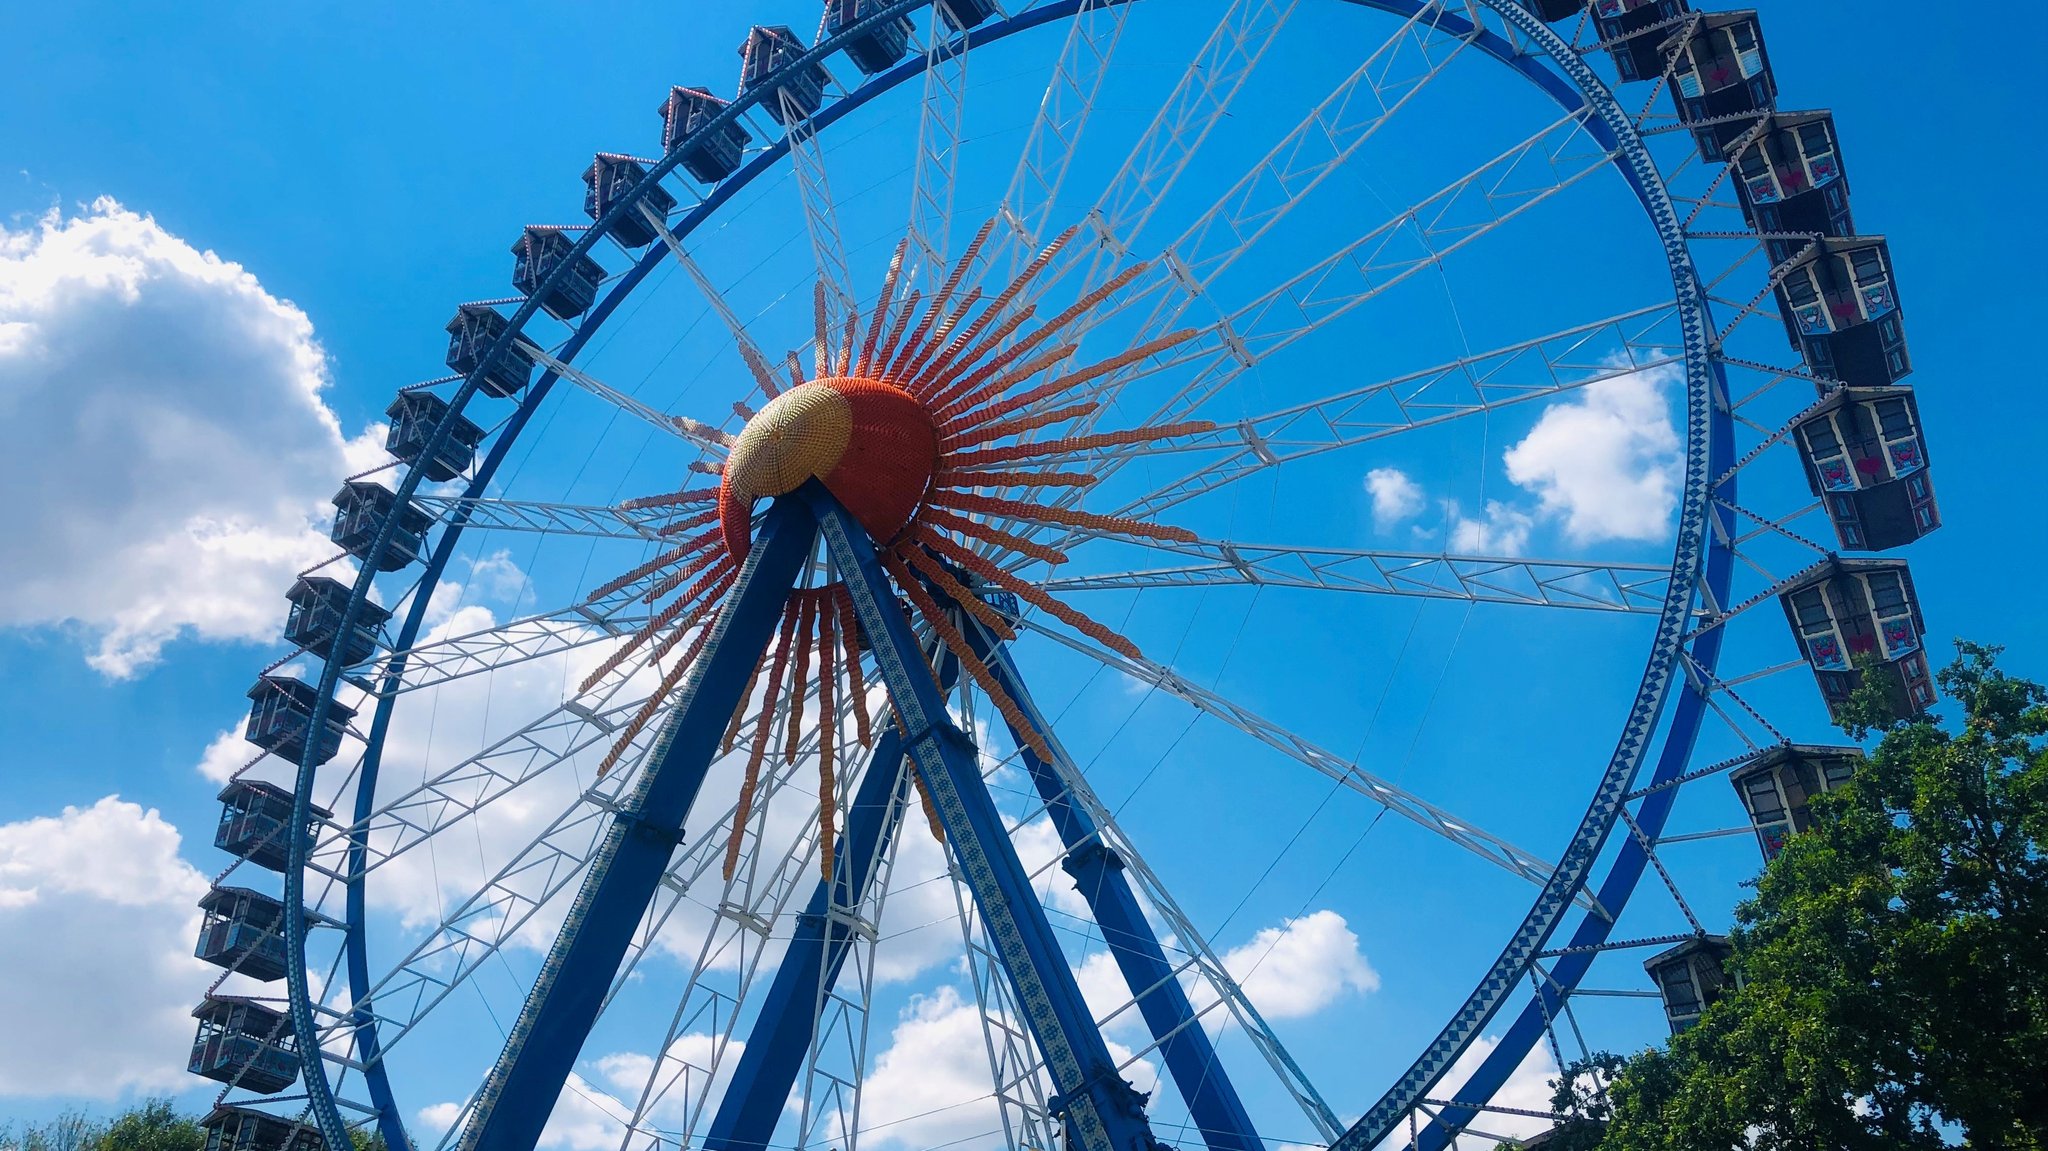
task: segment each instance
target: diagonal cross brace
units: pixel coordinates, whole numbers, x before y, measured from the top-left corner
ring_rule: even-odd
[[[1154,1151],[1158,1147],[1143,1108],[1143,1097],[1120,1077],[1049,922],[981,778],[974,745],[950,718],[865,530],[814,480],[798,492],[809,502],[831,554],[846,579],[862,627],[905,730],[907,748],[937,808],[957,868],[969,888],[1058,1093],[1053,1108],[1062,1118],[1073,1151]]]

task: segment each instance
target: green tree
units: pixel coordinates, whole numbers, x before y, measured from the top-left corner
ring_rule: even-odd
[[[1936,679],[1962,712],[1959,724],[1892,721],[1883,713],[1874,676],[1844,715],[1851,732],[1884,731],[1881,741],[1847,786],[1815,801],[1813,829],[1792,839],[1761,877],[1756,897],[1738,909],[1734,965],[1744,982],[1665,1049],[1632,1058],[1609,1088],[1613,1114],[1602,1148],[1617,1150],[1934,1148],[1958,1130],[1974,1149],[2048,1149],[2048,752],[2048,689],[1997,669],[1997,648],[1959,642],[1960,657]]]
[[[104,1124],[77,1110],[68,1110],[41,1124],[26,1124],[17,1130],[12,1122],[0,1126],[0,1151],[91,1151],[104,1129]]]
[[[205,1133],[194,1120],[175,1111],[169,1098],[151,1098],[117,1116],[92,1145],[92,1151],[199,1151],[205,1145]]]

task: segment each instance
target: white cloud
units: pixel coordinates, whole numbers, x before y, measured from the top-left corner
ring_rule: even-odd
[[[0,1017],[19,1041],[0,1044],[0,1096],[72,1095],[109,1099],[131,1091],[183,1091],[195,1082],[184,1069],[195,1028],[189,1013],[216,970],[190,956],[201,918],[195,902],[209,889],[206,879],[179,856],[180,834],[156,812],[109,796],[89,807],[66,807],[61,814],[0,825],[0,980]]]
[[[1577,542],[1660,539],[1666,534],[1675,504],[1679,473],[1680,439],[1672,421],[1665,388],[1679,376],[1675,369],[1663,368],[1618,375],[1586,385],[1570,399],[1550,405],[1527,436],[1503,454],[1510,480],[1538,497],[1541,513],[1561,519],[1568,537]]]
[[[378,428],[350,442],[320,396],[329,381],[325,356],[303,311],[271,295],[243,267],[192,247],[148,218],[103,198],[69,220],[53,210],[30,229],[0,229],[0,489],[17,495],[0,505],[0,534],[13,543],[0,551],[0,626],[73,626],[94,644],[87,660],[109,677],[130,677],[157,660],[162,645],[183,633],[213,640],[270,640],[283,619],[283,595],[295,571],[334,553],[322,530],[340,477],[380,459]]]
[[[436,1103],[422,1108],[416,1112],[421,1134],[431,1137],[437,1137],[448,1130],[462,1115],[462,1106],[454,1101]]]
[[[579,1074],[571,1072],[538,1140],[537,1147],[563,1148],[569,1151],[613,1151],[620,1146],[631,1111],[623,1102],[591,1084]]]
[[[949,1146],[964,1140],[969,1148],[999,1143],[1001,1122],[990,1088],[988,1062],[977,1005],[963,999],[955,989],[945,985],[932,994],[915,996],[891,1032],[889,1046],[878,1058],[864,1085],[862,1117],[865,1140],[908,1148]]]
[[[1465,517],[1456,501],[1446,501],[1444,505],[1446,518],[1449,522],[1448,545],[1451,552],[1476,555],[1515,556],[1524,553],[1535,522],[1532,516],[1496,500],[1487,500],[1482,517],[1476,518]]]
[[[978,1006],[948,985],[927,994],[914,996],[891,1032],[889,1046],[880,1054],[865,1081],[861,1117],[862,1141],[904,1148],[954,1147],[973,1150],[1002,1144],[1001,1118],[992,1092],[990,1071]],[[1139,1060],[1124,1070],[1123,1075],[1135,1090],[1149,1094],[1159,1088],[1158,1071],[1153,1061]],[[1133,1050],[1110,1039],[1106,1044],[1111,1058],[1120,1065],[1130,1060]],[[1049,1081],[1041,1085],[1048,1096],[1054,1093]]]
[[[1402,470],[1392,467],[1380,467],[1367,472],[1364,483],[1372,502],[1372,512],[1375,529],[1383,531],[1418,514],[1426,503],[1423,488]]]
[[[1379,989],[1381,979],[1360,950],[1358,938],[1341,915],[1326,908],[1261,930],[1250,940],[1223,955],[1223,964],[1262,1015],[1270,1019],[1300,1018],[1315,1015],[1348,994],[1371,994]],[[1203,987],[1196,989],[1202,1005],[1213,1000],[1214,993]]]
[[[1538,1042],[1488,1102],[1494,1106],[1548,1113],[1552,1092],[1550,1082],[1559,1071],[1546,1046]],[[1548,1119],[1483,1111],[1456,1142],[1456,1151],[1490,1151],[1502,1137],[1528,1138],[1552,1126]],[[1458,1091],[1498,1045],[1498,1037],[1481,1037],[1453,1065],[1433,1093],[1436,1098],[1455,1098]],[[1391,1151],[1405,1144],[1405,1127],[1401,1133],[1380,1145],[1383,1151]],[[1485,1134],[1472,1134],[1473,1129]]]

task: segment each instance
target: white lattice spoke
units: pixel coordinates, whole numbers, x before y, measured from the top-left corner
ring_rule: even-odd
[[[730,303],[677,238],[667,229],[665,221],[642,205],[643,215],[733,338],[736,349],[758,385],[773,390],[774,369]]]
[[[1073,19],[1003,200],[1014,263],[1020,263],[1047,237],[1049,220],[1129,14],[1129,3],[1091,3]]]
[[[665,574],[656,572],[600,602],[581,604],[516,619],[493,627],[459,635],[432,638],[405,650],[382,653],[358,676],[375,689],[372,694],[381,696],[405,693],[629,635],[650,620],[652,609],[637,598]],[[402,660],[404,665],[400,681],[386,687],[386,673]]]
[[[415,495],[413,503],[439,522],[448,522],[460,516],[467,530],[510,531],[672,543],[660,534],[661,526],[675,517],[664,511],[628,511],[616,507],[501,499],[497,498]]]
[[[837,217],[837,209],[818,131],[793,103],[794,97],[786,89],[780,94],[784,104],[784,121],[791,125],[788,132],[790,164],[796,183],[819,284],[825,289],[826,313],[819,339],[828,341],[855,307],[855,298]]]
[[[1266,152],[1236,183],[1179,236],[1169,248],[1187,279],[1204,289],[1282,220],[1329,176],[1343,167],[1383,127],[1448,67],[1470,40],[1441,30],[1434,18],[1445,6],[1436,2],[1423,6]],[[1172,321],[1156,318],[1147,329],[1161,330]]]
[[[941,276],[946,262],[961,137],[969,51],[944,52],[949,41],[947,25],[937,5],[928,10],[927,55],[917,137],[918,144],[908,225],[908,263],[901,281],[904,290]]]
[[[544,352],[534,351],[534,358],[542,365],[578,388],[659,429],[707,451],[723,455],[730,445],[731,437],[716,428],[692,419],[663,413],[603,382],[577,367]]]
[[[1053,594],[1089,590],[1129,590],[1145,588],[1235,586],[1285,587],[1620,612],[1658,613],[1668,584],[1668,569],[1660,565],[1353,549],[1287,547],[1219,541],[1170,542],[1139,540],[1148,547],[1191,560],[1174,566],[1054,577],[1041,585]]]
[[[1232,101],[1292,13],[1297,0],[1235,0],[1185,70],[1136,145],[1096,201],[1093,224],[1108,253],[1119,257],[1144,227],[1216,124],[1225,116]]]
[[[1162,450],[1180,452],[1214,450],[1216,454],[1191,472],[1116,509],[1116,515],[1146,517],[1270,467],[1404,432],[1559,394],[1597,382],[1682,363],[1675,307],[1657,305],[1469,356],[1439,366],[1359,386],[1243,420],[1205,436],[1186,438]],[[1090,465],[1113,470],[1129,460],[1163,451],[1156,446],[1090,453]]]
[[[1192,684],[1161,664],[1116,653],[1027,618],[1022,626],[1096,660],[1136,682],[1161,690],[1371,799],[1389,811],[1410,820],[1459,847],[1540,887],[1546,884],[1555,869],[1552,864],[1407,791],[1345,759],[1227,699]],[[1591,909],[1592,901],[1581,894],[1578,902]]]

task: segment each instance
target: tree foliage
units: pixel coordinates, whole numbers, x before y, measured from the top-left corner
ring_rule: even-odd
[[[168,1098],[147,1099],[107,1121],[94,1119],[77,1110],[69,1110],[42,1124],[0,1125],[0,1151],[201,1151],[206,1136],[193,1118],[178,1113]]]
[[[1958,723],[1892,721],[1879,708],[1874,679],[1844,716],[1852,732],[1884,731],[1881,740],[1848,785],[1813,801],[1813,829],[1793,837],[1761,877],[1756,896],[1738,909],[1733,964],[1743,983],[1669,1045],[1631,1058],[1609,1086],[1610,1122],[1599,1146],[1610,1151],[1934,1148],[1963,1137],[1973,1149],[2048,1150],[2048,747],[2048,689],[1997,669],[1998,649],[1959,642],[1960,656],[1936,680],[1962,712]]]

